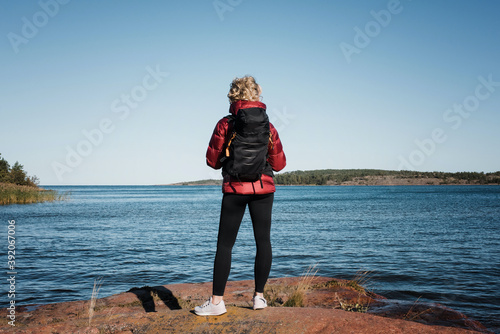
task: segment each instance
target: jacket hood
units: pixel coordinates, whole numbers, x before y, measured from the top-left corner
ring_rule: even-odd
[[[234,102],[230,105],[230,110],[229,110],[231,114],[236,115],[238,111],[238,110],[242,109],[251,108],[261,108],[265,110],[266,110],[266,106],[263,102],[258,101],[239,100]]]

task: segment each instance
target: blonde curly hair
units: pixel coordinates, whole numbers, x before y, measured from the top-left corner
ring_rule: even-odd
[[[260,96],[262,92],[260,85],[257,84],[254,77],[248,75],[241,78],[235,78],[231,83],[229,92],[226,96],[229,98],[229,102],[232,103],[238,100],[256,101],[260,101]]]

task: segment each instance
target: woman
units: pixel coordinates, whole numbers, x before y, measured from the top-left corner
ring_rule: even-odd
[[[230,103],[230,112],[233,117],[224,117],[218,122],[212,135],[206,155],[207,164],[214,169],[222,168],[223,182],[222,190],[223,194],[216,254],[214,264],[212,297],[201,306],[195,307],[194,312],[198,315],[220,315],[226,313],[223,297],[231,266],[231,253],[247,204],[250,212],[257,249],[254,269],[255,279],[255,290],[253,300],[253,309],[262,309],[266,307],[267,303],[263,296],[264,288],[269,275],[272,259],[272,252],[270,238],[271,217],[275,188],[273,177],[273,171],[281,171],[286,166],[286,159],[277,130],[269,122],[269,141],[267,155],[264,170],[257,181],[246,181],[228,174],[225,161],[226,149],[233,137],[234,119],[239,112],[244,113],[248,110],[260,109],[265,113],[266,105],[260,101],[262,90],[252,76],[233,79],[228,96]]]

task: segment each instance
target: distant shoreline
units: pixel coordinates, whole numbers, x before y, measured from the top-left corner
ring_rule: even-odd
[[[341,187],[352,186],[496,186],[500,185],[500,184],[496,183],[486,184],[479,184],[466,183],[462,184],[329,184],[325,185],[305,184],[275,184],[276,187],[304,186],[313,187],[332,187],[337,186]],[[157,184],[153,186],[221,186],[223,183],[215,183],[211,184],[207,183],[200,184],[194,183],[197,181],[193,181],[193,183],[189,182],[183,182],[168,184]]]
[[[500,185],[500,171],[492,173],[464,172],[453,173],[443,172],[394,171],[384,170],[365,169],[343,170],[335,170],[330,169],[324,170],[296,171],[276,174],[274,178],[276,186],[286,186],[290,185],[299,186],[312,186],[316,185],[337,186],[392,186],[425,185]],[[212,179],[206,179],[204,180],[190,181],[167,184],[159,184],[159,186],[207,186],[222,185],[222,180]]]

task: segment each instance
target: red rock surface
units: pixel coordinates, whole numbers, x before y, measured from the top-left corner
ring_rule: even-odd
[[[187,284],[179,284],[141,288],[99,299],[96,302],[93,316],[89,326],[89,311],[90,301],[78,301],[44,305],[19,307],[16,310],[16,327],[7,324],[8,319],[4,316],[0,322],[0,333],[135,333],[337,333],[468,333],[487,332],[482,325],[469,319],[462,314],[438,305],[413,304],[408,307],[399,305],[387,305],[383,297],[363,291],[356,286],[349,286],[349,282],[322,277],[315,277],[306,281],[302,278],[290,278],[270,279],[266,291],[268,299],[277,306],[257,311],[252,310],[250,301],[253,293],[253,281],[228,282],[225,300],[228,313],[215,317],[200,317],[193,314],[191,310],[196,305],[203,303],[211,291],[211,283]],[[282,307],[298,287],[303,287],[302,303],[304,307]],[[357,309],[356,304],[364,311],[374,310],[380,314],[349,312],[339,309]],[[415,320],[411,321],[393,318],[403,318]]]

